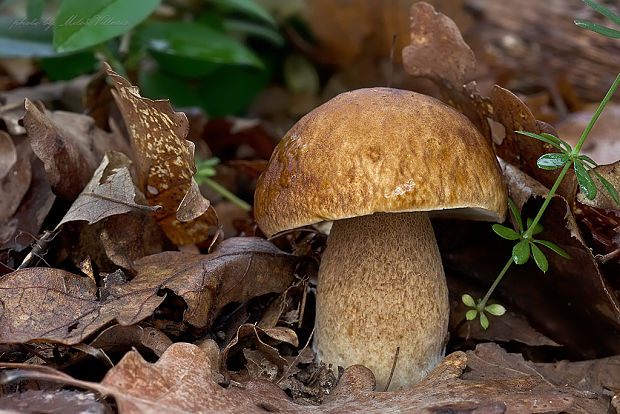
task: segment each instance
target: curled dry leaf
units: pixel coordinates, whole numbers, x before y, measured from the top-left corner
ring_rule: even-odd
[[[244,324],[239,327],[235,336],[222,352],[220,362],[220,371],[224,373],[226,379],[232,378],[237,381],[245,382],[251,379],[266,379],[274,382],[282,378],[290,364],[288,360],[282,356],[274,346],[282,342],[289,343],[295,347],[299,345],[296,333],[287,327],[260,328],[253,324]],[[243,353],[247,362],[244,372],[236,373],[228,370],[227,365],[230,353],[235,351]]]
[[[56,197],[53,193],[46,175],[44,167],[41,161],[31,154],[23,160],[29,160],[31,175],[30,186],[14,214],[3,222],[0,222],[0,247],[8,249],[14,249],[20,252],[30,245],[34,240],[32,235],[38,234],[44,221],[48,215]]]
[[[465,79],[475,68],[476,62],[473,52],[464,41],[457,26],[449,17],[437,12],[429,3],[417,2],[411,6],[410,36],[411,44],[402,49],[403,63],[406,71],[413,76],[428,78],[450,89],[461,89]]]
[[[201,203],[195,201],[202,198],[196,185],[192,184],[196,170],[194,160],[194,144],[185,139],[189,130],[187,118],[183,113],[174,111],[168,100],[151,100],[140,96],[137,88],[106,65],[106,71],[115,89],[112,93],[120,109],[129,133],[137,170],[139,188],[145,195],[150,205],[163,207],[153,216],[173,243],[178,244],[192,244],[206,240],[209,236],[209,228],[217,225],[217,218],[213,209],[205,199]],[[181,205],[184,198],[195,202]],[[180,207],[184,208],[189,205],[189,209],[179,211]]]
[[[231,302],[243,302],[253,297],[273,292],[281,292],[287,288],[293,280],[296,257],[281,251],[269,242],[263,239],[251,237],[239,237],[228,239],[219,244],[212,254],[202,255],[180,252],[165,252],[140,259],[135,264],[137,275],[130,283],[169,289],[184,299],[188,306],[184,314],[184,321],[198,328],[206,328],[221,308]]]
[[[0,223],[5,223],[17,210],[22,200],[30,187],[32,176],[30,158],[31,153],[25,145],[21,145],[20,148],[16,148],[11,137],[3,131],[0,131],[0,194],[4,195],[0,200]]]
[[[26,112],[23,120],[33,151],[43,161],[48,178],[55,194],[66,200],[73,201],[91,179],[92,175],[106,150],[126,150],[125,146],[120,138],[95,127],[93,119],[84,115],[59,111],[49,113],[26,98],[25,104]]]
[[[210,255],[198,255],[179,252],[168,252],[147,257],[136,263],[138,275],[128,283],[110,284],[102,293],[102,299],[97,299],[97,288],[91,280],[59,269],[31,268],[13,272],[0,279],[0,301],[5,306],[0,318],[0,343],[23,343],[33,341],[49,341],[70,344],[78,343],[104,325],[114,320],[123,325],[132,325],[149,316],[165,299],[159,293],[164,289],[169,289],[186,301],[188,307],[184,315],[184,320],[195,327],[204,328],[222,307],[231,301],[244,301],[252,297],[271,292],[281,292],[291,283],[296,260],[295,256],[282,252],[265,239],[247,238],[228,238]]]
[[[52,341],[70,345],[78,343],[108,322],[115,320],[124,325],[131,325],[147,317],[164,300],[154,292],[146,294],[129,290],[127,284],[123,285],[127,290],[116,296],[111,296],[102,302],[97,299],[97,288],[92,280],[59,269],[41,268],[27,268],[5,275],[0,281],[0,301],[3,305],[3,312],[0,316],[0,343],[24,343],[34,341]]]
[[[67,222],[85,220],[89,225],[111,216],[125,213],[136,210],[149,211],[157,211],[157,206],[149,206],[136,203],[136,193],[138,192],[133,183],[129,169],[131,162],[129,158],[122,153],[116,152],[108,152],[104,157],[99,166],[95,171],[92,178],[80,194],[56,228]]]
[[[172,341],[162,332],[152,327],[143,327],[136,325],[126,326],[118,325],[114,325],[101,332],[89,345],[93,347],[101,349],[108,353],[117,351],[130,349],[134,347],[138,349],[145,349],[149,350],[159,357],[163,354],[168,347],[172,345]]]
[[[240,386],[221,387],[211,378],[211,361],[199,347],[186,343],[175,343],[168,348],[156,363],[148,363],[135,351],[128,352],[117,366],[111,369],[101,383],[79,381],[55,370],[19,364],[2,364],[8,368],[18,368],[4,377],[13,380],[26,379],[55,382],[96,391],[102,395],[113,397],[121,413],[189,413],[193,412],[244,413],[283,412],[292,414],[413,412],[417,413],[464,412],[497,413],[604,412],[609,405],[609,398],[600,392],[602,385],[617,383],[619,371],[608,371],[607,376],[594,385],[594,392],[583,388],[593,383],[581,381],[570,384],[556,381],[553,375],[547,377],[550,367],[525,362],[521,356],[507,353],[495,345],[480,346],[474,351],[449,354],[422,382],[409,389],[391,392],[373,392],[374,378],[369,370],[360,366],[353,366],[345,370],[337,386],[321,406],[296,405],[274,384],[267,381],[251,381]],[[564,362],[555,366],[570,366],[576,363]],[[608,362],[617,366],[617,358]],[[575,375],[571,379],[580,380],[580,375]]]

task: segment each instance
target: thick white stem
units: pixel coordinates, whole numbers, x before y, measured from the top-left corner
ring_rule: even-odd
[[[363,364],[374,372],[377,382],[377,390],[383,390],[387,382],[397,348],[400,348],[398,360],[390,386],[391,390],[407,388],[420,381],[437,365],[443,354],[449,314],[448,292],[441,259],[432,228],[426,212],[411,213],[381,213],[336,221],[333,225],[319,271],[315,341],[313,347],[321,360],[345,367],[356,364]]]

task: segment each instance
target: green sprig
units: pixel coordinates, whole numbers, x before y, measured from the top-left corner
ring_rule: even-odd
[[[466,320],[472,320],[479,316],[480,325],[486,330],[490,324],[485,312],[497,316],[505,314],[505,308],[499,304],[487,305],[488,300],[513,263],[524,264],[532,257],[538,268],[545,274],[548,269],[549,264],[545,255],[538,245],[546,247],[562,257],[569,259],[570,255],[562,248],[550,241],[537,239],[533,237],[543,231],[540,221],[552,198],[571,166],[574,170],[581,191],[591,200],[597,196],[596,179],[601,183],[616,204],[620,205],[620,199],[617,189],[593,169],[598,165],[589,157],[579,153],[587,137],[602,111],[611,98],[620,83],[620,73],[619,73],[582,134],[575,148],[554,135],[546,133],[539,134],[526,131],[515,131],[518,133],[544,142],[561,151],[542,155],[537,161],[537,167],[546,170],[561,170],[534,219],[527,218],[527,229],[524,229],[522,218],[514,202],[508,198],[508,204],[518,227],[514,229],[498,224],[491,226],[494,232],[504,239],[517,242],[513,247],[511,256],[483,298],[476,301],[468,293],[462,296],[463,303],[470,308],[466,313]],[[620,38],[620,31],[585,20],[575,20],[576,25],[612,38]],[[620,17],[605,7],[590,0],[583,0],[586,4],[618,26],[620,26]]]

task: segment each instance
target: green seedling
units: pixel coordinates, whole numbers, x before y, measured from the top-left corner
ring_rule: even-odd
[[[468,294],[462,295],[462,301],[469,309],[466,313],[466,320],[474,320],[477,316],[483,329],[488,329],[489,321],[485,312],[498,317],[505,313],[505,308],[498,304],[487,305],[488,300],[512,264],[523,265],[532,257],[540,270],[545,274],[548,269],[548,260],[539,245],[547,248],[565,258],[570,259],[569,254],[553,242],[533,238],[544,230],[540,221],[553,196],[570,168],[574,169],[580,189],[588,199],[593,200],[597,195],[597,189],[594,179],[599,180],[616,204],[620,205],[620,198],[618,192],[610,183],[593,169],[598,165],[589,157],[579,153],[592,128],[620,83],[620,73],[619,73],[582,134],[575,148],[554,135],[543,133],[539,134],[523,131],[514,131],[520,134],[542,141],[561,151],[542,155],[537,161],[537,167],[546,170],[562,169],[535,217],[526,219],[527,228],[523,226],[523,221],[519,212],[512,200],[508,200],[511,213],[514,217],[518,228],[514,229],[498,224],[493,225],[492,230],[504,239],[516,241],[510,257],[483,298],[476,301]],[[609,37],[620,38],[620,31],[583,20],[575,20],[576,25]],[[590,0],[582,1],[620,27],[620,17],[608,9]]]

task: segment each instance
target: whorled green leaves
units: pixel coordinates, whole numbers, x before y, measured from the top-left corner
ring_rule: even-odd
[[[531,137],[549,144],[560,150],[560,153],[550,153],[542,155],[537,161],[538,167],[545,170],[554,170],[564,167],[567,163],[572,163],[579,186],[588,199],[593,200],[597,194],[597,187],[590,173],[594,174],[595,178],[599,180],[615,202],[620,205],[620,198],[617,190],[604,178],[593,169],[598,165],[591,158],[585,155],[581,155],[567,143],[559,138],[547,133],[538,134],[524,131],[516,131],[517,133]]]
[[[464,294],[462,297],[462,301],[467,307],[471,308],[466,313],[466,320],[472,320],[479,316],[480,323],[482,327],[486,330],[489,325],[489,321],[486,312],[494,316],[500,316],[504,314],[506,310],[502,305],[498,304],[492,304],[484,306],[482,305],[482,301],[480,298],[477,303],[474,300],[469,294]]]
[[[510,241],[519,240],[513,247],[512,252],[512,258],[515,264],[526,264],[531,256],[539,269],[545,273],[548,269],[548,261],[541,249],[536,245],[539,244],[548,248],[565,258],[570,258],[569,254],[557,245],[547,240],[540,240],[533,237],[543,231],[543,227],[540,223],[536,223],[530,218],[527,219],[527,229],[523,229],[523,222],[520,214],[514,203],[509,198],[509,205],[512,212],[518,225],[518,231],[502,225],[496,224],[492,226],[493,231],[501,237]]]

